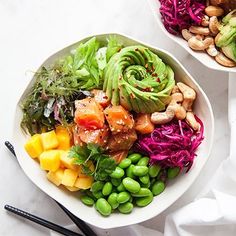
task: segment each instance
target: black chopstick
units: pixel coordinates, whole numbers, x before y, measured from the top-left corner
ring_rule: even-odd
[[[67,215],[77,226],[85,235],[86,236],[97,236],[97,234],[83,221],[77,217],[73,214],[67,209],[62,205],[56,201],[56,202],[60,207]],[[5,141],[5,145],[8,149],[13,155],[15,157],[16,157],[16,153],[15,152],[14,147],[9,141]]]
[[[4,206],[4,207],[6,210],[11,212],[17,215],[27,219],[38,224],[55,231],[63,235],[68,236],[82,236],[82,235],[72,231],[63,227],[48,221],[37,216],[33,215],[29,213],[14,207],[7,205]]]

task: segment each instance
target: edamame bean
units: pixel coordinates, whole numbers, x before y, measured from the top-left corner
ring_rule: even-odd
[[[126,170],[126,175],[131,178],[134,178],[135,177],[133,173],[133,170],[134,166],[132,163]]]
[[[99,192],[93,192],[93,196],[97,199],[104,197],[103,196],[102,191],[97,191]]]
[[[122,177],[123,177],[124,173],[124,170],[117,166],[115,170],[110,174],[110,177],[118,179]]]
[[[120,185],[121,181],[121,179],[119,179],[111,178],[111,182],[115,187],[116,185],[116,187]]]
[[[97,181],[93,183],[91,187],[91,190],[94,194],[94,192],[98,192],[98,191],[102,190],[102,189],[104,185],[104,183],[100,181]]]
[[[136,201],[137,206],[142,207],[146,206],[152,202],[153,198],[153,194],[151,193],[149,196],[137,198]]]
[[[122,182],[121,183],[117,188],[117,191],[122,192],[126,190]]]
[[[140,166],[147,166],[149,162],[149,157],[143,157],[138,161],[137,165]]]
[[[110,205],[111,205],[112,209],[116,209],[119,205],[118,200],[117,202],[117,198],[118,194],[116,193],[112,193],[108,198],[108,200],[107,200]]]
[[[131,202],[127,202],[125,203],[124,203],[120,205],[119,205],[118,209],[121,213],[126,214],[130,213],[133,209],[133,204]]]
[[[144,184],[148,184],[149,181],[150,183],[150,179],[148,174],[145,175],[140,177],[139,176],[139,180]]]
[[[104,196],[108,196],[112,191],[112,183],[110,182],[106,182],[108,183],[105,183],[104,187],[103,185],[102,193]]]
[[[159,165],[152,165],[150,166],[149,167],[149,173],[150,177],[155,178],[158,174],[160,172],[161,168]]]
[[[131,162],[131,159],[126,158],[124,159],[119,163],[119,167],[123,169],[124,169],[130,166]]]
[[[148,167],[146,166],[134,166],[133,169],[133,174],[140,177],[141,176],[143,176],[147,174],[148,172]]]
[[[140,190],[136,193],[134,193],[130,194],[134,197],[144,197],[148,196],[152,194],[151,191],[147,188],[140,188]]]
[[[141,183],[141,187],[146,188],[150,188],[151,185],[150,181],[146,184]]]
[[[90,190],[86,190],[85,193],[85,194],[94,200],[96,200],[96,199],[93,195],[93,194]]]
[[[94,204],[94,201],[91,197],[84,195],[81,197],[81,201],[86,205],[91,206]]]
[[[130,154],[127,158],[131,160],[132,163],[136,163],[141,159],[142,155],[138,153],[132,153],[134,154]]]
[[[157,181],[153,184],[152,189],[151,189],[154,196],[156,196],[163,192],[165,188],[165,186],[164,182],[159,180],[160,181]]]
[[[131,197],[130,193],[123,191],[125,192],[120,192],[117,197],[117,202],[120,203],[124,203],[128,201],[129,201],[130,197]]]
[[[98,199],[95,205],[96,205],[96,208],[98,212],[105,216],[109,216],[111,213],[111,207],[109,203],[103,198],[99,198],[101,199]]]
[[[130,178],[131,177],[127,177],[123,179],[122,182],[126,190],[127,190],[132,193],[135,193],[139,191],[140,189],[140,184],[136,181]]]
[[[179,167],[175,167],[173,168],[169,168],[167,171],[167,175],[168,179],[172,179],[176,177],[179,173],[180,172],[180,168]]]

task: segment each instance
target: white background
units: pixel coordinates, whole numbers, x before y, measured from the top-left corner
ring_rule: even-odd
[[[211,71],[190,56],[181,48],[169,40],[159,29],[145,0],[98,0],[49,0],[34,1],[30,0],[0,0],[0,115],[0,203],[0,235],[19,236],[32,235],[36,236],[49,235],[48,231],[36,225],[6,213],[2,206],[9,204],[31,212],[59,224],[70,224],[69,220],[53,201],[31,183],[21,170],[16,162],[4,147],[4,140],[17,141],[11,139],[14,112],[17,101],[29,81],[29,73],[36,70],[39,65],[50,55],[60,49],[79,40],[85,36],[98,33],[115,32],[124,33],[150,44],[166,49],[177,57],[200,84],[208,96],[212,104],[215,117],[216,132],[212,154],[202,173],[191,188],[173,205],[160,215],[144,223],[146,226],[163,231],[165,216],[170,212],[192,201],[201,190],[214,173],[220,162],[228,155],[229,131],[227,120],[227,89],[228,77],[226,73]]]

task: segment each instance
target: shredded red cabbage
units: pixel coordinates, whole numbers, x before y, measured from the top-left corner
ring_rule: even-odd
[[[180,167],[180,169],[187,168],[186,173],[190,169],[196,156],[196,150],[201,143],[204,138],[203,136],[204,128],[202,121],[196,116],[195,117],[200,125],[199,131],[195,131],[189,126],[185,120],[180,121],[174,120],[166,124],[156,126],[155,130],[151,134],[145,135],[140,135],[135,145],[135,149],[136,149],[142,153],[149,156],[152,163],[157,163],[164,168],[169,167]]]
[[[188,28],[192,25],[199,25],[201,22],[204,15],[204,10],[206,6],[206,0],[159,0],[161,5],[161,6],[159,10],[162,16],[162,20],[164,25],[168,32],[172,34],[176,35],[180,34],[181,30],[184,29]]]

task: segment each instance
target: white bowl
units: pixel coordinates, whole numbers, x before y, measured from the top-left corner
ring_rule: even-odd
[[[142,208],[135,207],[132,213],[126,215],[118,213],[114,213],[107,217],[103,217],[98,213],[96,211],[94,207],[87,207],[78,199],[77,194],[73,193],[73,194],[66,190],[57,187],[46,179],[46,172],[40,169],[39,164],[28,156],[24,148],[27,137],[22,131],[20,127],[20,123],[22,118],[22,112],[20,108],[20,103],[34,82],[34,77],[19,100],[16,110],[14,122],[14,131],[13,138],[18,160],[25,173],[39,188],[64,206],[75,215],[85,221],[100,228],[111,228],[124,226],[141,222],[158,215],[173,203],[189,188],[200,173],[209,156],[213,141],[214,123],[212,108],[210,103],[206,95],[197,83],[186,70],[177,59],[165,51],[145,44],[141,42],[119,34],[113,34],[124,43],[124,46],[141,44],[149,48],[163,59],[163,61],[171,66],[175,73],[175,79],[178,81],[182,81],[195,89],[198,96],[195,105],[194,111],[202,120],[205,126],[204,140],[197,152],[198,155],[191,170],[186,174],[181,175],[175,180],[170,182],[167,186],[165,191],[160,195],[154,198],[153,202],[146,207]],[[49,57],[41,66],[46,66],[52,63],[57,58],[66,55],[80,43],[89,39],[89,37],[65,48]],[[95,35],[99,41],[105,41],[109,34],[105,34],[103,35]]]
[[[165,34],[166,35],[171,39],[182,47],[189,53],[198,60],[204,65],[209,68],[212,69],[220,71],[229,72],[236,72],[236,67],[232,68],[230,68],[222,66],[219,64],[211,57],[205,52],[199,52],[195,51],[190,48],[189,47],[187,41],[185,40],[180,36],[176,36],[169,33],[165,28],[161,20],[161,15],[159,11],[160,5],[160,4],[159,0],[148,0],[148,2],[152,11],[153,14],[159,26]]]

